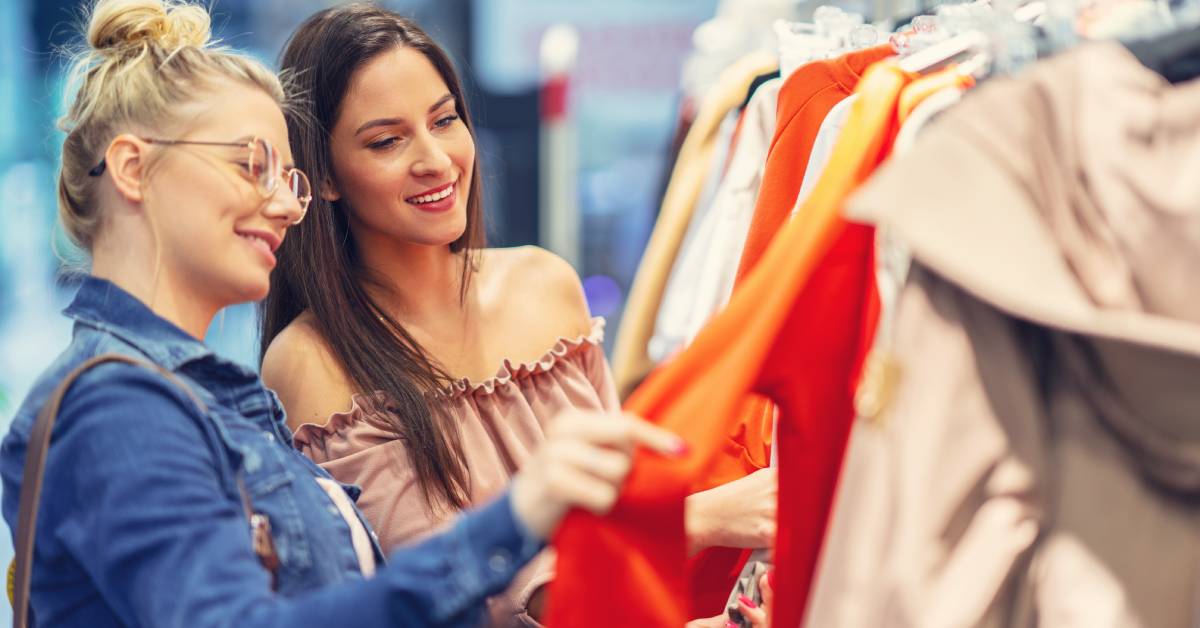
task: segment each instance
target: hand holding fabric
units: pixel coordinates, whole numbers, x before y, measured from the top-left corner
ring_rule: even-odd
[[[610,415],[592,412],[573,411],[557,418],[547,431],[545,441],[514,478],[512,485],[512,501],[514,513],[530,532],[544,539],[549,537],[570,508],[579,507],[598,515],[606,514],[616,502],[620,487],[632,467],[632,457],[637,446],[644,446],[663,455],[677,456],[686,452],[686,444],[677,436],[631,415]]]
[[[772,547],[775,538],[778,491],[778,474],[776,468],[763,468],[745,477],[689,496],[686,502],[686,524],[690,553],[709,547],[724,547],[754,549]]]
[[[771,607],[773,603],[774,593],[772,586],[773,572],[767,572],[760,577],[759,588],[762,595],[762,604],[757,604],[743,595],[739,600],[738,608],[743,617],[748,621],[750,628],[771,628]],[[716,616],[689,621],[685,628],[737,628],[737,624],[733,622],[727,614],[722,614]]]

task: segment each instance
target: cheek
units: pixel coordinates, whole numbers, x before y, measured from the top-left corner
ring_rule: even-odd
[[[456,143],[453,154],[453,160],[464,175],[469,180],[473,173],[473,168],[476,154],[474,141],[469,132],[463,130],[464,139]]]
[[[338,168],[338,189],[342,197],[357,212],[371,214],[388,210],[391,201],[405,185],[406,170],[400,160],[393,158],[374,157],[357,160],[350,168]]]

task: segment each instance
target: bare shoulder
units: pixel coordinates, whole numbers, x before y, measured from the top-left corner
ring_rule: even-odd
[[[536,322],[538,327],[552,331],[553,335],[566,337],[587,334],[591,327],[591,316],[578,273],[565,259],[545,249],[534,246],[488,249],[484,253],[480,276],[483,291],[502,304],[505,310],[519,315],[528,322]]]
[[[314,325],[310,314],[306,313],[287,326],[270,344],[263,358],[261,373],[264,383],[277,393],[285,409],[289,427],[294,430],[304,423],[323,424],[331,414],[344,411],[349,408],[354,389],[330,348]]]

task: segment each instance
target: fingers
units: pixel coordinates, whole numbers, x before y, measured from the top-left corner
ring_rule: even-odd
[[[572,465],[564,465],[557,469],[554,477],[550,480],[553,492],[563,501],[599,515],[606,515],[616,501],[618,494],[618,485],[594,476]]]
[[[631,415],[606,415],[598,413],[574,413],[562,416],[551,428],[550,436],[574,437],[591,443],[625,451],[632,451],[635,446],[644,446],[663,455],[678,456],[686,452],[686,445],[682,439],[670,432]]]
[[[680,456],[686,454],[688,450],[686,442],[674,433],[648,423],[641,419],[627,414],[624,418],[630,422],[633,438],[636,443],[646,447],[660,454],[670,456]]]
[[[692,620],[686,624],[685,628],[725,628],[728,622],[728,619],[725,613],[717,616],[706,618]]]
[[[571,465],[584,472],[597,478],[618,486],[626,477],[632,466],[632,457],[629,453],[595,445],[576,440],[564,443],[558,453],[562,458],[563,464]]]
[[[774,598],[773,579],[774,581],[774,570],[772,569],[760,577],[759,584],[759,588],[763,603],[762,605],[764,609],[769,609],[773,606]]]
[[[752,628],[768,628],[769,624],[768,614],[765,607],[760,607],[754,603],[751,599],[743,595],[738,597],[738,604],[739,610],[743,616],[749,621]]]

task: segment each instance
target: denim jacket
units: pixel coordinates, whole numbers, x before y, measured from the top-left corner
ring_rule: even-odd
[[[47,626],[257,627],[262,626],[473,626],[483,621],[486,596],[497,594],[542,546],[514,517],[508,495],[463,517],[447,532],[414,546],[397,550],[373,578],[363,579],[346,520],[314,478],[330,476],[294,449],[279,401],[252,371],[222,358],[110,282],[88,276],[65,313],[75,320],[72,343],[32,387],[0,448],[4,519],[15,529],[26,447],[36,414],[65,374],[88,358],[111,351],[153,362],[180,376],[209,407],[206,415],[175,385],[148,369],[117,363],[97,366],[79,379],[63,401],[47,461],[33,562],[32,605],[37,624]],[[275,590],[252,548],[250,531],[237,483],[242,476],[255,511],[268,516],[280,561]],[[346,487],[353,499],[358,489]]]

